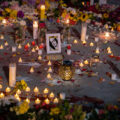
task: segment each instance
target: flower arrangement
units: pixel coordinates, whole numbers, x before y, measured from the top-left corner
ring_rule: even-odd
[[[25,90],[27,86],[27,84],[24,80],[20,80],[22,81],[16,82],[15,89]]]

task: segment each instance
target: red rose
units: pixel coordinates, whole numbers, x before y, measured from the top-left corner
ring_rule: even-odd
[[[41,44],[39,47],[39,49],[43,49],[45,47]]]
[[[28,49],[28,45],[25,45],[24,48],[27,49]]]
[[[71,49],[71,46],[69,45],[68,44],[67,49]]]
[[[39,26],[41,28],[45,28],[45,23],[40,23]]]
[[[59,17],[56,22],[59,23],[60,23]]]
[[[32,41],[32,45],[35,46],[35,41]]]

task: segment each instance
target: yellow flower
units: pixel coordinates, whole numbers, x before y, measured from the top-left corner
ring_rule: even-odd
[[[4,19],[4,18],[0,16],[0,21]]]
[[[9,13],[11,12],[11,9],[10,8],[6,8],[5,11]]]
[[[104,13],[103,16],[103,18],[107,19],[109,16],[109,14],[108,13]]]
[[[10,16],[10,18],[15,19],[16,19],[17,15],[17,11],[16,10],[12,10],[14,11],[11,11]]]
[[[50,4],[48,0],[45,0],[46,11],[47,10],[50,8]]]
[[[60,113],[60,109],[56,107],[57,108],[51,108],[50,116],[51,115],[58,115]]]
[[[79,18],[82,22],[84,22],[89,18],[88,14],[84,13],[82,14],[81,15]]]

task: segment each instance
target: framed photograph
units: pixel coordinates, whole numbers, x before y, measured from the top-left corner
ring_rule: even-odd
[[[47,54],[61,53],[61,46],[60,33],[53,33],[51,34],[46,34],[46,44]]]

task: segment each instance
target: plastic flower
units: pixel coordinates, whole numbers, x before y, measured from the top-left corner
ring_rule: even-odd
[[[10,14],[10,18],[15,19],[16,19],[17,15],[17,11],[15,10],[13,10]]]
[[[51,115],[58,115],[60,113],[60,109],[56,107],[57,108],[51,108],[50,116]]]
[[[85,22],[89,17],[87,13],[83,13],[82,15],[81,13],[80,20],[83,22]]]
[[[5,11],[9,13],[11,12],[11,9],[10,8],[6,8]]]

